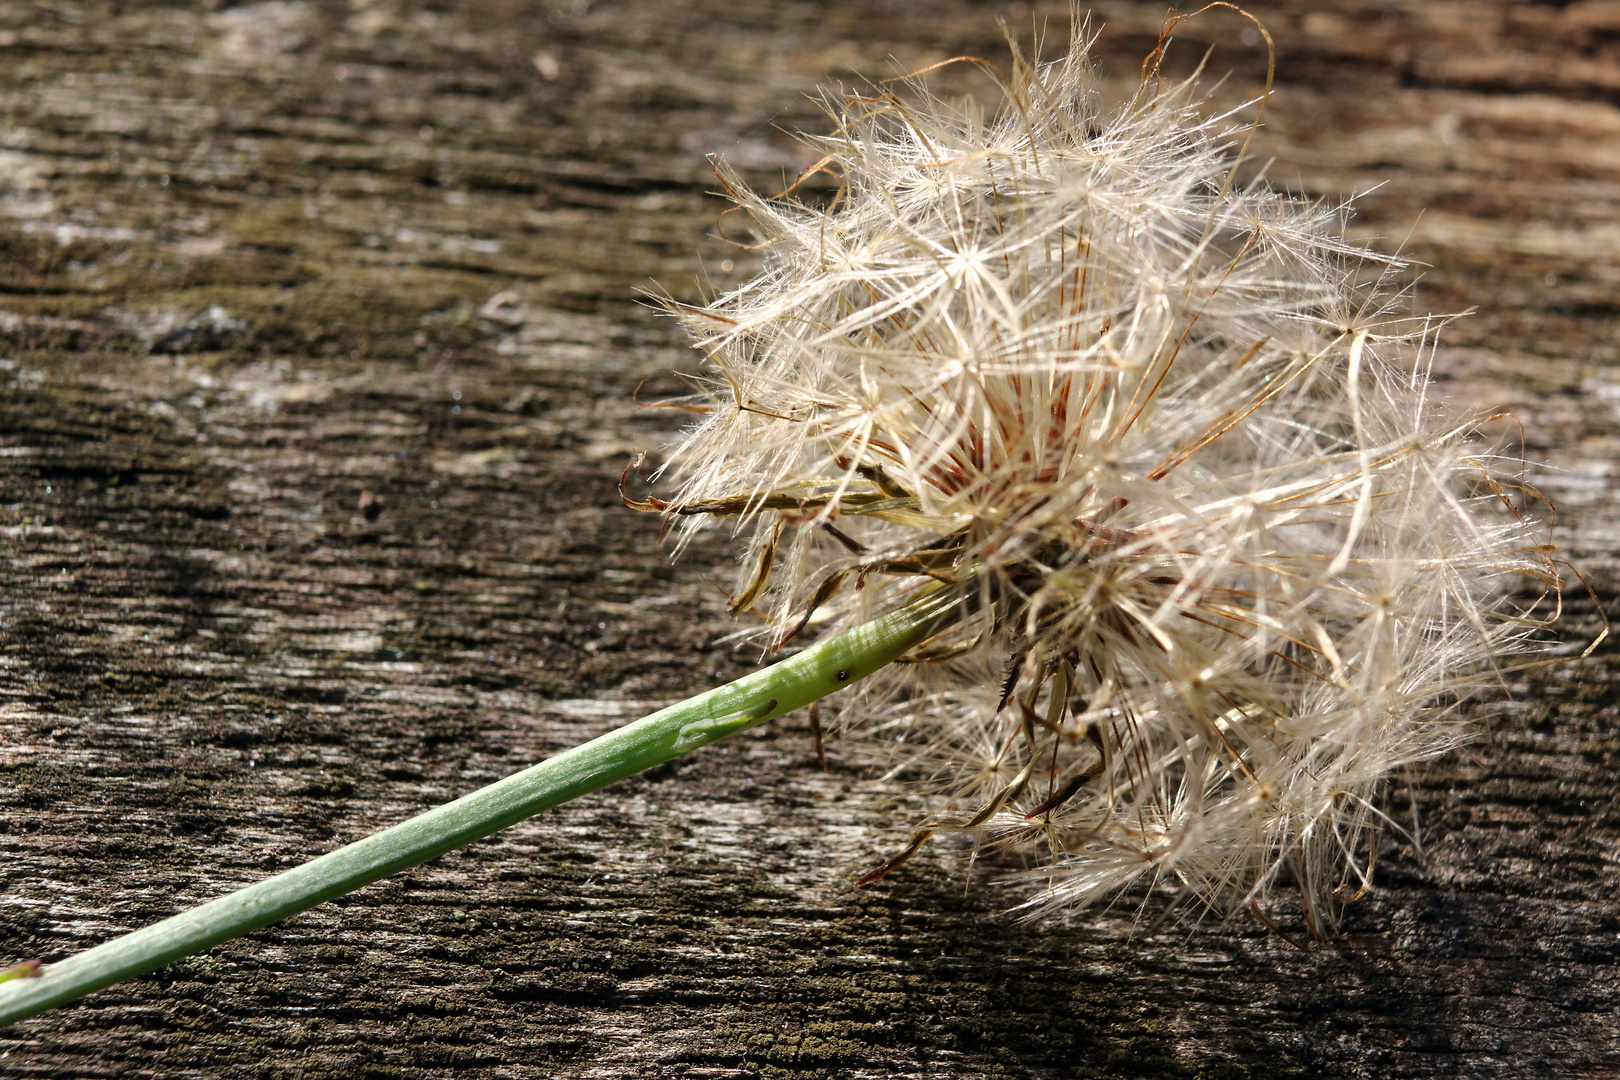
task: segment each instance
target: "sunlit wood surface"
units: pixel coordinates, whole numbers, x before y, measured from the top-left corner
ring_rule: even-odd
[[[724,641],[731,553],[717,532],[670,566],[651,520],[622,509],[614,485],[632,454],[664,445],[678,421],[635,404],[677,392],[696,359],[639,295],[741,281],[756,262],[717,239],[708,153],[724,153],[761,186],[783,185],[809,158],[785,132],[827,127],[809,94],[820,81],[880,78],[965,53],[1006,59],[997,15],[1025,42],[1037,20],[1063,38],[1066,8],[1028,5],[295,0],[235,5],[17,1],[0,6],[0,961],[60,957],[363,835],[752,665]],[[1620,1075],[1620,675],[1605,654],[1519,683],[1484,738],[1390,792],[1389,813],[1422,840],[1385,836],[1376,891],[1347,910],[1342,937],[1307,954],[1252,923],[1134,926],[1134,906],[1028,928],[998,914],[1015,898],[939,850],[859,892],[848,882],[904,842],[905,795],[834,742],[826,774],[797,718],[573,804],[485,843],[0,1036],[0,1075],[133,1077],[1612,1077]],[[1274,184],[1332,199],[1360,191],[1354,231],[1431,265],[1416,288],[1420,310],[1477,312],[1446,330],[1437,367],[1457,403],[1514,411],[1571,560],[1613,607],[1620,525],[1620,7],[1607,3],[1356,2],[1255,8],[1278,44],[1278,82],[1256,150]],[[1210,15],[1181,28],[1171,66],[1185,72],[1205,53],[1216,104],[1236,105],[1259,89],[1265,54],[1236,16]],[[1127,93],[1163,8],[1109,4],[1095,14],[1110,93]],[[1578,589],[1567,597],[1566,652],[1597,632],[1595,607]],[[936,85],[983,95],[988,84],[955,66]]]

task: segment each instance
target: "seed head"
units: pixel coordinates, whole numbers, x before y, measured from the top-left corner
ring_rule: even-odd
[[[768,643],[778,648],[819,615],[849,623],[942,588],[958,596],[958,621],[845,711],[845,724],[899,745],[900,766],[923,777],[935,808],[889,869],[942,829],[1030,854],[1037,904],[1084,905],[1146,880],[1172,882],[1216,910],[1263,910],[1276,886],[1295,888],[1309,930],[1326,934],[1339,902],[1367,887],[1378,794],[1399,767],[1436,755],[1457,742],[1459,703],[1491,678],[1501,657],[1529,647],[1538,605],[1512,600],[1527,578],[1548,594],[1560,584],[1546,545],[1519,507],[1528,490],[1501,478],[1517,468],[1429,392],[1437,323],[1406,316],[1406,298],[1386,285],[1403,264],[1345,239],[1346,209],[1232,181],[1232,119],[1206,115],[1191,83],[1161,86],[1155,69],[1129,105],[1104,111],[1079,29],[1065,57],[1041,66],[1020,61],[1003,81],[1008,105],[993,117],[934,97],[922,86],[825,98],[835,133],[807,140],[839,187],[825,206],[790,192],[762,198],[722,166],[719,177],[763,243],[760,276],[703,308],[672,304],[712,367],[694,407],[708,412],[672,453],[677,497],[640,504],[690,521],[726,517],[752,538],[733,608],[763,612]]]

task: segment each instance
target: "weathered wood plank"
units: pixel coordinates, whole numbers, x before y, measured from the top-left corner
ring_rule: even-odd
[[[53,958],[328,849],[750,666],[721,640],[730,555],[717,535],[668,566],[651,523],[619,508],[614,484],[629,454],[664,443],[673,421],[632,401],[676,389],[670,371],[693,365],[676,331],[634,300],[650,281],[694,293],[700,256],[719,280],[738,280],[751,263],[715,239],[706,152],[724,151],[764,184],[805,160],[779,129],[821,124],[807,94],[822,77],[884,76],[961,53],[1005,56],[993,16],[1063,34],[1063,7],[891,4],[278,2],[231,6],[33,1],[0,6],[0,832],[0,953]],[[1532,680],[1484,739],[1391,795],[1398,818],[1417,810],[1424,851],[1392,837],[1377,892],[1352,910],[1342,939],[1308,956],[1249,926],[1132,931],[1129,911],[1025,929],[995,914],[1005,899],[936,854],[859,893],[845,883],[893,845],[903,807],[837,749],[825,775],[794,721],[598,794],[462,853],[0,1036],[0,1072],[19,1075],[514,1076],[1620,1076],[1620,727],[1616,668],[1608,656]],[[1480,309],[1447,331],[1441,362],[1455,399],[1515,410],[1573,558],[1612,603],[1620,532],[1620,14],[1593,0],[1564,7],[1411,0],[1256,9],[1279,44],[1279,83],[1260,148],[1275,182],[1329,196],[1365,189],[1356,226],[1431,263],[1418,303],[1437,312]],[[1216,41],[1223,103],[1252,94],[1264,65],[1238,18],[1206,17],[1181,32],[1183,66]],[[1158,31],[1158,5],[1101,5],[1101,56],[1120,90]],[[1594,632],[1593,605],[1572,595],[1569,642]],[[984,91],[964,69],[947,69],[943,86]]]

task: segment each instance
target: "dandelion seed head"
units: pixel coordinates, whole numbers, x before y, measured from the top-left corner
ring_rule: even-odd
[[[700,309],[673,305],[711,366],[697,405],[709,410],[670,455],[679,494],[658,507],[690,527],[720,517],[750,538],[734,607],[765,613],[760,640],[779,647],[819,612],[847,624],[944,588],[958,597],[959,619],[910,660],[872,678],[843,714],[847,727],[878,737],[933,801],[917,837],[954,830],[1026,856],[1034,906],[1089,904],[1145,883],[1168,882],[1217,911],[1263,910],[1286,885],[1313,934],[1331,929],[1337,904],[1367,886],[1379,795],[1399,768],[1444,752],[1462,736],[1460,703],[1492,680],[1502,657],[1531,647],[1543,605],[1516,601],[1527,580],[1555,591],[1559,580],[1510,474],[1516,465],[1426,390],[1438,323],[1409,317],[1395,279],[1404,264],[1345,239],[1347,208],[1231,181],[1233,117],[1207,114],[1192,84],[1152,86],[1112,113],[1101,106],[1082,29],[1055,63],[1017,64],[1005,84],[1007,107],[991,117],[933,96],[920,84],[825,98],[835,133],[806,139],[839,186],[829,201],[756,195],[722,164],[719,177],[764,244],[760,275]]]

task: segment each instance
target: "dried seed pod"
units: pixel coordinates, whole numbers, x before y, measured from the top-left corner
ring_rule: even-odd
[[[1162,86],[1152,66],[1135,101],[1105,113],[1078,28],[1065,57],[1045,65],[1018,63],[1004,83],[1008,106],[991,118],[936,98],[920,85],[827,99],[836,133],[808,140],[840,187],[829,205],[755,194],[722,167],[721,179],[763,238],[765,270],[702,309],[672,304],[713,366],[700,420],[671,456],[680,493],[655,507],[692,525],[719,515],[755,537],[739,593],[772,617],[764,636],[779,647],[824,606],[846,623],[902,604],[921,587],[957,590],[962,618],[921,660],[878,676],[845,725],[901,740],[902,763],[928,783],[938,807],[890,869],[938,830],[964,829],[985,842],[1036,851],[1037,903],[1085,904],[1147,879],[1173,881],[1217,910],[1258,909],[1281,881],[1296,887],[1309,930],[1327,933],[1337,900],[1365,886],[1378,792],[1397,767],[1438,754],[1458,741],[1457,703],[1491,679],[1500,658],[1529,648],[1561,583],[1547,543],[1519,507],[1527,490],[1497,478],[1520,468],[1429,392],[1437,323],[1407,316],[1407,298],[1387,284],[1403,264],[1344,238],[1345,209],[1232,182],[1233,120],[1205,114],[1192,84]]]

